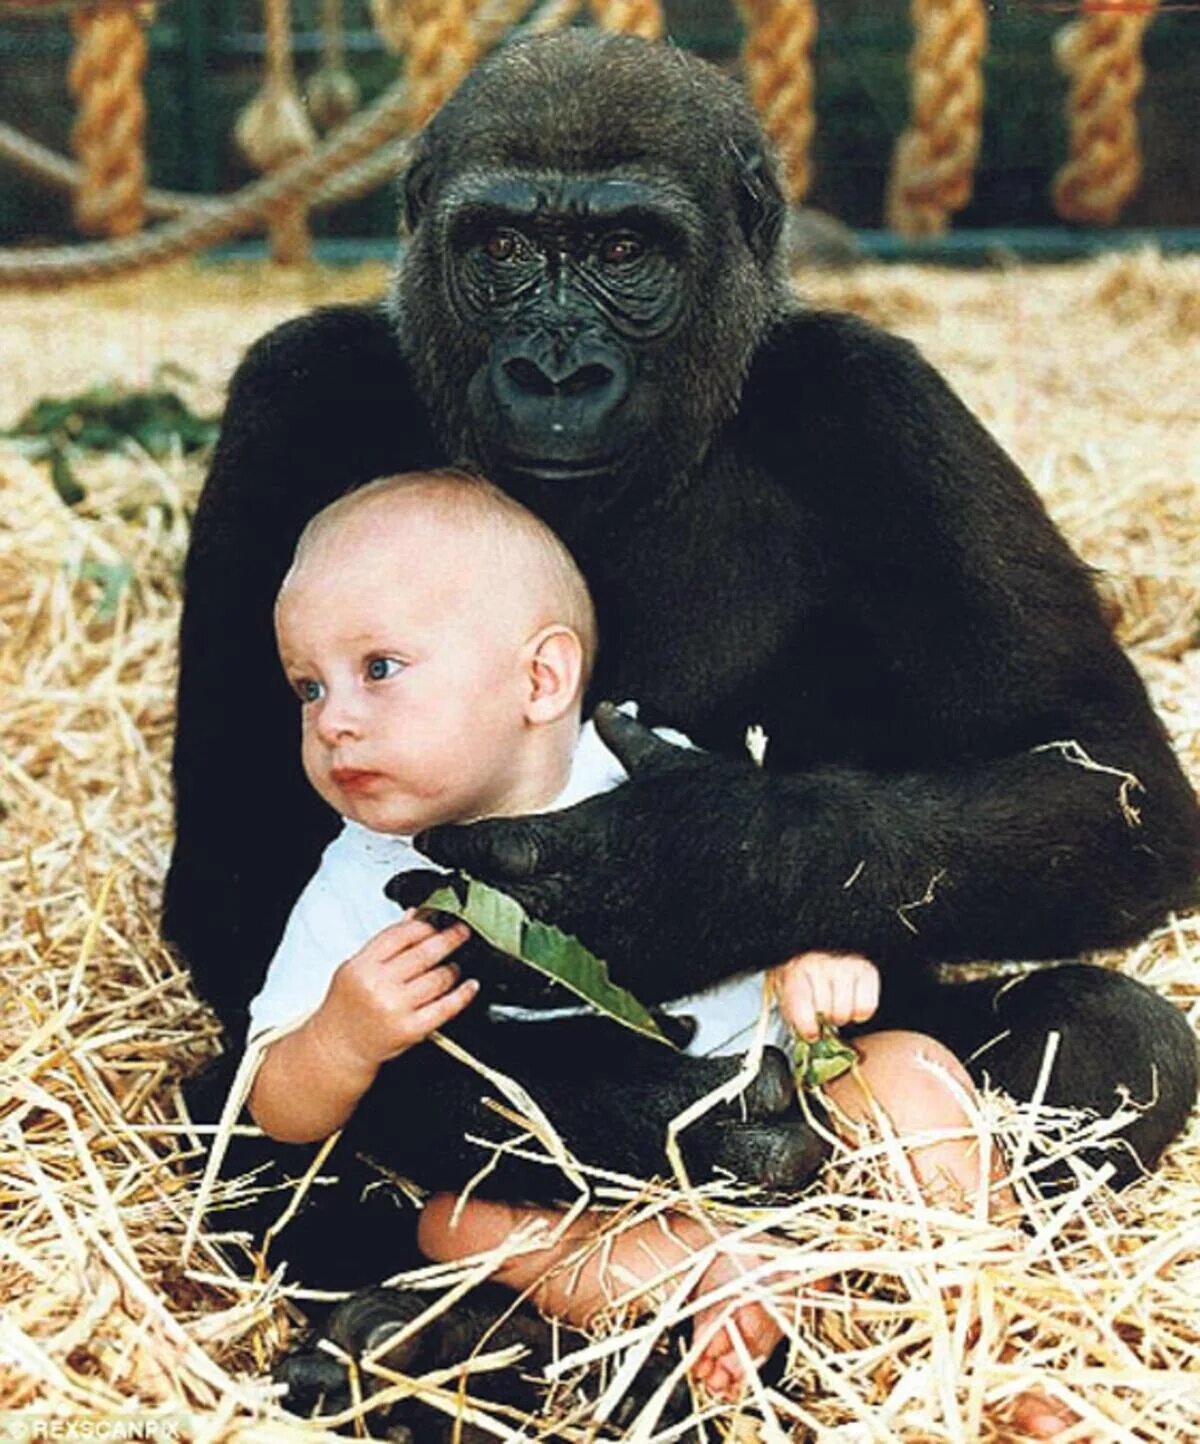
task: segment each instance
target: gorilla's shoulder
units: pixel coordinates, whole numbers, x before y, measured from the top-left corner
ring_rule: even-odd
[[[275,402],[283,400],[289,391],[306,392],[313,384],[326,394],[331,386],[343,386],[348,382],[375,383],[382,377],[398,377],[404,369],[392,326],[382,302],[368,304],[328,306],[286,321],[261,336],[248,350],[233,379],[231,390],[234,395],[268,391]]]
[[[843,394],[848,398],[881,384],[911,385],[934,374],[913,343],[886,331],[859,316],[842,311],[796,309],[781,316],[765,334],[753,362],[749,379],[751,393],[768,403],[790,392],[790,404],[795,405],[797,386],[811,385],[825,404]]]

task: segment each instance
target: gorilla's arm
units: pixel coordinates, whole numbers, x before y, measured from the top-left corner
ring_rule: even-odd
[[[554,817],[436,831],[424,846],[433,857],[511,889],[528,908],[581,935],[649,1002],[677,996],[808,948],[860,951],[890,968],[920,960],[1058,956],[1135,939],[1192,895],[1200,842],[1197,806],[1135,672],[1106,627],[1089,579],[1013,462],[911,346],[846,317],[816,314],[788,319],[759,357],[743,398],[742,441],[794,495],[832,552],[834,601],[875,667],[861,691],[879,700],[875,715],[847,718],[856,756],[786,774],[760,773],[743,761],[670,755],[630,723],[611,717],[602,724],[635,765],[631,784]]]
[[[375,307],[339,307],[279,326],[253,346],[234,378],[213,465],[198,506],[184,580],[177,729],[173,768],[178,829],[165,894],[163,934],[183,950],[200,991],[229,1027],[244,1031],[244,1008],[259,986],[288,912],[333,830],[335,819],[306,784],[300,767],[297,706],[281,675],[273,635],[272,602],[302,526],[315,511],[350,487],[381,474],[427,463],[434,456],[424,411],[415,397],[383,311]]]

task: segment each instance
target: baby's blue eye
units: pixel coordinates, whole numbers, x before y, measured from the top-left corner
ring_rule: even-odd
[[[399,659],[388,657],[377,657],[371,659],[367,664],[366,671],[368,678],[373,681],[381,681],[395,675],[403,668],[404,664]]]
[[[319,700],[323,694],[323,685],[314,679],[299,679],[293,685],[295,691],[302,702],[306,704]]]

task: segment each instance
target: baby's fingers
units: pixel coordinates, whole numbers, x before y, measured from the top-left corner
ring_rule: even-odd
[[[479,982],[475,979],[466,979],[456,987],[440,996],[430,1003],[415,1010],[413,1016],[418,1023],[424,1036],[443,1026],[463,1011],[479,992]]]
[[[880,976],[876,967],[870,963],[856,972],[854,987],[854,1002],[852,1018],[856,1022],[865,1022],[872,1018],[878,1009],[880,996]]]

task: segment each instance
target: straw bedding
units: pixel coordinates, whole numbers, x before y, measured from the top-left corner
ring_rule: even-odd
[[[312,1431],[275,1408],[266,1371],[298,1324],[281,1242],[244,1278],[247,1252],[234,1244],[224,1257],[205,1232],[185,1263],[180,1248],[197,1187],[181,1166],[204,1145],[185,1127],[177,1080],[217,1047],[216,1028],[154,932],[158,893],[171,836],[168,773],[179,568],[202,464],[135,453],[80,463],[88,499],[72,512],[57,498],[45,470],[0,441],[0,956],[5,984],[0,1030],[0,1410],[44,1410],[60,1419],[125,1416],[137,1410],[187,1417],[205,1439]],[[1200,1128],[1195,1121],[1156,1174],[1118,1198],[1082,1170],[1077,1189],[1052,1207],[1030,1203],[1035,1229],[1020,1235],[977,1216],[921,1206],[886,1137],[839,1156],[819,1187],[787,1209],[764,1210],[734,1193],[705,1198],[617,1179],[596,1180],[604,1200],[624,1204],[617,1225],[680,1203],[742,1229],[766,1278],[777,1262],[801,1287],[785,1309],[794,1388],[751,1393],[741,1422],[768,1441],[810,1430],[823,1440],[969,1440],[1018,1438],[1006,1420],[1013,1398],[1036,1379],[1082,1417],[1071,1437],[1162,1440],[1200,1438]],[[806,288],[820,302],[849,307],[917,339],[1017,457],[1083,555],[1101,570],[1114,615],[1193,774],[1200,768],[1200,417],[1194,383],[1200,340],[1200,262],[1145,255],[1056,269],[954,275],[909,267],[814,279]],[[0,426],[42,394],[71,394],[108,377],[145,386],[159,362],[183,363],[195,376],[184,388],[198,409],[214,410],[241,348],[271,323],[319,301],[373,295],[383,273],[184,268],[151,279],[50,296],[0,296]],[[569,1438],[592,1432],[641,1356],[685,1309],[693,1274],[660,1281],[658,1314],[639,1329],[618,1317],[584,1349],[566,1334],[547,1411]],[[1200,1022],[1200,917],[1178,918],[1128,954],[1105,958],[1159,988]],[[1018,1190],[1028,1194],[1029,1138],[1111,1130],[1112,1120],[1057,1118],[989,1096],[976,1111],[980,1137],[1003,1136]],[[454,1375],[390,1382],[454,1412],[462,1388]],[[481,1420],[496,1437],[511,1437],[521,1421],[501,1415]],[[652,1411],[629,1430],[631,1439],[654,1435]],[[430,1269],[429,1284],[463,1276]]]

